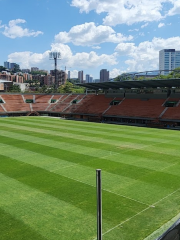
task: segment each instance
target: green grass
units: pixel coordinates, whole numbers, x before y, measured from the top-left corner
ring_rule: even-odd
[[[1,240],[32,240],[96,240],[96,169],[102,168],[103,230],[103,240],[130,240],[153,239],[162,233],[163,225],[177,218],[180,211],[180,183],[179,179],[180,171],[180,136],[179,131],[101,124],[37,117],[0,118],[0,224]],[[162,230],[153,233],[160,228]]]

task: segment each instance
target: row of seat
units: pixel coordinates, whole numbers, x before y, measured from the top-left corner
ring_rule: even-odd
[[[180,106],[178,103],[176,107],[165,107],[164,104],[167,99],[137,99],[115,98],[109,98],[102,94],[98,95],[92,94],[87,95],[83,94],[67,94],[47,95],[11,94],[1,94],[0,99],[4,102],[0,104],[0,112],[24,112],[39,111],[58,112],[66,114],[85,114],[94,115],[113,116],[126,117],[149,118],[176,119],[180,119]],[[116,105],[109,105],[114,100],[118,100],[120,104]],[[168,101],[175,101],[179,103],[180,99],[173,99],[169,98]],[[26,103],[26,100],[32,100],[34,103]]]

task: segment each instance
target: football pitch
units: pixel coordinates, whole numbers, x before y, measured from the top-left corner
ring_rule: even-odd
[[[180,217],[180,132],[171,130],[144,128],[129,126],[115,125],[63,120],[57,118],[39,117],[15,117],[11,118],[0,118],[0,240],[96,240],[96,169],[102,169],[102,186],[103,240],[129,240],[154,239],[158,236]]]

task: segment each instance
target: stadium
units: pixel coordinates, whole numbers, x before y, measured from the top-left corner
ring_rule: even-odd
[[[180,217],[180,182],[178,177],[180,173],[180,150],[179,146],[180,110],[180,79],[158,80],[131,80],[127,81],[81,84],[88,89],[86,94],[16,94],[0,93],[0,147],[1,151],[0,164],[0,193],[1,239],[6,240],[32,239],[41,240],[52,240],[56,239],[67,240],[96,240],[96,188],[95,169],[102,169],[102,196],[103,240],[137,240],[144,239],[149,240],[158,238],[164,232]]]

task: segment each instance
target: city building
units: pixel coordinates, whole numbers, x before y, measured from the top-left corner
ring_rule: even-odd
[[[22,71],[21,69],[22,73],[30,73],[30,69],[22,69]]]
[[[15,69],[19,70],[20,68],[20,66],[19,65],[15,63],[11,63],[6,61],[5,63],[4,61],[4,67],[7,69],[14,70]]]
[[[39,68],[37,67],[31,67],[31,72],[39,71]]]
[[[178,67],[180,67],[180,53],[179,49],[177,52],[175,49],[164,49],[160,51],[159,52],[159,70],[160,70],[162,75],[167,75],[174,69]]]
[[[93,77],[90,76],[89,82],[92,83],[93,81]]]
[[[20,70],[20,68],[19,64],[14,63],[10,63],[10,69],[13,70]]]
[[[78,78],[81,84],[82,82],[83,84],[83,71],[79,71],[78,74]]]
[[[7,92],[9,89],[13,84],[13,82],[1,79],[1,75],[0,77],[0,92]]]
[[[66,83],[67,77],[67,73],[65,71],[61,70],[57,70],[56,72],[57,76],[58,87],[59,86]],[[55,78],[55,70],[50,70],[50,75],[54,76]]]
[[[11,75],[9,72],[3,71],[0,73],[0,79],[3,80],[12,81],[10,82],[16,81],[16,76],[15,75]]]
[[[92,83],[93,79],[93,77],[92,77],[88,74],[86,74],[86,83]]]
[[[86,83],[89,83],[90,81],[90,75],[88,74],[86,74]]]
[[[68,71],[68,79],[70,79],[70,71]]]
[[[106,70],[108,69],[101,69],[100,72],[100,82],[108,82],[109,80],[109,71]]]
[[[45,76],[44,77],[44,81],[43,85],[45,85],[50,86],[55,84],[55,76],[53,76],[49,74]]]
[[[6,69],[10,69],[10,62],[6,62],[8,61],[4,62],[4,66]]]

